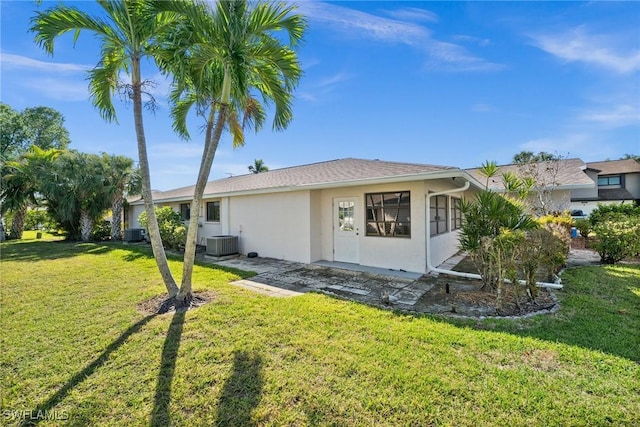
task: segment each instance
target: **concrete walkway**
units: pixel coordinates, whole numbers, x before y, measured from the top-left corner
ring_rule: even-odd
[[[360,266],[351,264],[328,262],[324,261],[312,264],[306,264],[267,258],[249,258],[242,256],[221,259],[204,256],[204,261],[226,267],[256,272],[256,276],[230,283],[263,294],[278,298],[298,296],[311,291],[319,292],[382,307],[391,307],[407,311],[422,312],[446,312],[450,310],[444,290],[445,286],[453,291],[472,291],[479,286],[472,281],[445,279],[432,275]],[[599,256],[588,250],[572,250],[568,262],[568,266],[589,265],[598,264]],[[464,258],[464,254],[454,256],[439,267],[451,269]],[[433,297],[437,294],[443,294],[442,304],[436,303]]]
[[[419,273],[407,272],[399,270],[389,270],[342,263],[323,262],[311,264],[305,264],[267,258],[249,258],[242,256],[225,260],[214,260],[205,255],[205,260],[219,265],[258,273],[254,277],[233,282],[231,284],[275,297],[290,297],[313,291],[336,295],[378,305],[382,302],[410,308],[430,288],[418,280],[422,275]]]

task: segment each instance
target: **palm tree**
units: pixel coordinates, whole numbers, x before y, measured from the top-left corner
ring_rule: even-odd
[[[227,126],[233,137],[233,146],[244,144],[244,129],[247,125],[259,131],[266,117],[265,109],[253,94],[274,105],[273,130],[284,130],[293,117],[291,111],[292,93],[302,74],[300,65],[293,49],[302,38],[306,25],[302,16],[293,13],[295,6],[258,2],[250,8],[246,0],[217,1],[213,9],[208,3],[160,2],[167,8],[181,14],[185,19],[164,42],[160,66],[175,76],[175,86],[172,94],[174,129],[187,139],[186,116],[194,105],[206,121],[205,141],[203,155],[191,205],[192,212],[199,213],[205,187],[223,130]],[[186,304],[191,298],[191,282],[195,253],[199,214],[194,214],[190,220],[184,258],[182,283],[177,296],[179,303]],[[282,30],[289,36],[289,45],[283,43],[277,34]]]
[[[94,224],[110,206],[111,189],[106,179],[106,165],[100,156],[93,154],[82,153],[75,151],[68,151],[59,156],[42,178],[40,188],[54,217],[62,224],[67,224],[67,229],[71,232],[69,237],[74,238],[78,237],[75,231],[79,231],[79,236],[83,242],[90,239]]]
[[[2,165],[2,185],[0,189],[0,217],[3,217],[9,211],[13,212],[13,219],[10,234],[10,238],[21,239],[24,227],[25,218],[28,205],[38,203],[36,196],[40,188],[42,171],[49,169],[53,161],[60,155],[61,151],[53,148],[46,150],[34,145],[17,160],[9,161]]]
[[[262,159],[254,159],[254,164],[249,166],[248,165],[248,170],[252,173],[256,174],[269,171],[269,167],[265,165]]]
[[[91,99],[105,121],[116,121],[116,115],[111,96],[117,91],[122,88],[132,101],[140,168],[142,179],[142,193],[148,220],[148,226],[154,257],[169,295],[173,296],[178,292],[178,288],[169,268],[160,236],[152,198],[149,167],[143,122],[142,107],[142,97],[144,90],[144,83],[141,77],[141,61],[150,55],[149,48],[153,41],[175,22],[173,13],[157,12],[152,2],[129,0],[98,0],[99,5],[103,8],[104,17],[93,17],[75,7],[60,4],[36,15],[32,20],[31,31],[36,32],[35,41],[49,53],[53,54],[55,41],[57,37],[70,32],[77,38],[82,31],[93,33],[101,42],[101,58],[97,66],[89,72]],[[122,87],[117,77],[122,70],[131,77],[130,82]]]
[[[121,222],[123,206],[125,199],[125,194],[130,193],[133,183],[137,182],[137,177],[138,171],[134,166],[133,160],[125,156],[117,155],[110,155],[103,153],[102,158],[105,168],[105,179],[108,186],[110,195],[112,216],[111,225],[111,240],[118,241],[122,239]]]

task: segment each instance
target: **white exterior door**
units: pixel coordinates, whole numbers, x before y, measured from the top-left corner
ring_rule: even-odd
[[[359,231],[356,225],[356,220],[358,213],[356,198],[335,198],[333,205],[334,249],[334,261],[353,263],[359,263]]]

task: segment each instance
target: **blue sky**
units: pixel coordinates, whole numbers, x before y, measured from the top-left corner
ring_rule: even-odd
[[[348,157],[468,167],[476,167],[486,159],[506,163],[520,150],[555,152],[589,161],[620,158],[625,154],[640,154],[640,2],[333,2],[299,1],[299,11],[307,17],[309,29],[298,53],[305,73],[296,93],[293,122],[285,132],[272,132],[269,125],[258,134],[247,134],[245,147],[232,150],[229,136],[224,136],[215,158],[211,179],[247,173],[247,166],[260,157],[271,169]],[[119,124],[104,123],[89,101],[85,72],[98,61],[98,45],[89,33],[82,34],[74,49],[70,36],[59,40],[53,57],[46,55],[35,43],[27,28],[35,10],[50,7],[53,2],[1,1],[1,100],[18,110],[39,105],[52,107],[64,114],[74,150],[123,154],[137,159],[131,106],[117,100]],[[184,142],[172,133],[165,95],[169,84],[149,65],[145,77],[156,81],[154,93],[160,105],[155,114],[147,113],[145,119],[153,188],[163,190],[195,184],[202,147],[201,121],[194,117],[191,123],[192,141]],[[94,3],[76,2],[82,10],[98,11]]]

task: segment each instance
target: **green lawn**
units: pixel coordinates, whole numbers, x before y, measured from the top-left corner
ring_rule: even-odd
[[[213,291],[217,296],[212,303],[183,314],[144,317],[135,305],[164,291],[152,257],[132,246],[104,244],[76,244],[29,239],[1,244],[1,326],[0,358],[3,424],[154,426],[271,425],[402,426],[447,425],[563,426],[640,425],[640,266],[575,269],[566,271],[562,310],[553,315],[517,321],[458,321],[390,312],[313,293],[286,299],[269,298],[228,284],[243,273],[198,266],[193,274],[196,289]],[[172,269],[180,275],[180,261],[172,260]],[[38,420],[38,415],[58,420]]]

